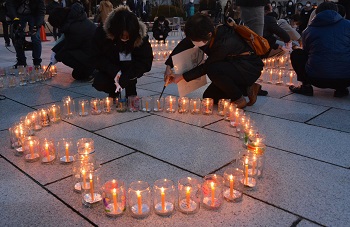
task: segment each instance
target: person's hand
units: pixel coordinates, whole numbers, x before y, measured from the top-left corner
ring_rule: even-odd
[[[50,59],[51,64],[54,65],[58,62],[55,57],[56,53],[54,52],[52,52]]]
[[[182,74],[170,74],[172,75],[167,75],[170,77],[170,81],[168,82],[172,83],[176,83],[176,84],[182,80],[184,79]]]
[[[174,73],[173,72],[170,66],[168,65],[167,64],[164,74],[164,79],[165,85],[166,87],[169,83],[171,78],[168,76]]]
[[[120,86],[119,81],[120,76],[121,75],[117,74],[114,79],[116,87],[115,93],[121,92],[122,91],[122,87]]]

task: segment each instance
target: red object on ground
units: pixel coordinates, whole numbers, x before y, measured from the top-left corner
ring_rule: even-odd
[[[48,39],[47,41],[46,35],[45,28],[43,24],[40,29],[40,38],[42,42],[49,41]]]

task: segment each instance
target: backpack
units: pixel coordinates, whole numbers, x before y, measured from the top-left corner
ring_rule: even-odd
[[[242,25],[237,25],[234,21],[233,19],[228,21],[228,25],[232,27],[235,31],[238,34],[245,40],[258,56],[260,56],[264,55],[268,53],[270,49],[270,46],[268,42],[264,37],[260,36],[246,26]]]

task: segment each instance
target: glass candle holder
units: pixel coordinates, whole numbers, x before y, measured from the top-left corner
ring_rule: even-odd
[[[82,117],[88,116],[89,114],[90,105],[89,107],[89,101],[85,99],[82,99],[78,101],[78,115]]]
[[[287,74],[289,79],[287,83],[286,81],[286,86],[290,86],[294,85],[293,80],[294,76],[294,72],[295,71],[291,70],[287,73],[285,74]]]
[[[176,111],[176,97],[174,96],[167,96],[165,99],[165,109],[167,113],[175,113]]]
[[[242,201],[243,195],[243,191],[244,187],[243,182],[244,175],[242,169],[230,167],[225,170],[224,175],[224,184],[223,195],[226,200],[230,202],[238,202]]]
[[[55,123],[59,123],[61,119],[61,113],[60,106],[53,104],[55,105],[51,105],[49,109],[49,114],[50,122]]]
[[[55,65],[51,65],[50,69],[52,77],[53,77],[57,76],[57,66]]]
[[[27,116],[22,116],[20,119],[20,124],[24,126],[26,129],[27,127],[28,132],[28,136],[30,136],[34,135],[34,130],[32,122],[30,118],[27,118]]]
[[[8,87],[11,88],[16,87],[18,85],[17,78],[15,75],[11,75],[11,74],[7,76],[8,82]]]
[[[22,124],[16,124],[10,128],[9,129],[11,146],[14,150],[15,148],[15,156],[22,156],[23,154],[23,150],[22,146],[24,141],[27,136],[29,136],[29,128],[25,126]]]
[[[101,107],[101,103],[100,99],[96,98],[94,98],[90,100],[90,111],[92,115],[98,115],[102,113]]]
[[[202,185],[203,199],[202,201],[204,206],[209,209],[219,209],[221,206],[223,202],[223,186],[224,180],[222,176],[215,174],[211,174],[204,177],[204,181]]]
[[[94,164],[95,160],[90,157],[88,157],[81,155],[77,154],[73,156],[75,161],[74,161],[72,167],[73,165],[72,171],[73,169],[74,185],[74,191],[78,193],[81,193],[82,191],[82,186],[86,185],[86,179],[84,183],[82,176],[85,176],[85,180],[86,178],[86,173],[90,171],[97,171],[96,165]]]
[[[113,104],[113,98],[109,97],[107,97],[102,100],[103,106],[103,113],[108,114],[112,113],[114,105]]]
[[[19,85],[23,86],[26,85],[27,85],[28,77],[27,79],[26,68],[25,69],[24,65],[20,65],[16,68],[18,69]]]
[[[218,115],[223,116],[224,116],[227,114],[225,113],[229,111],[229,107],[231,103],[231,100],[229,99],[219,99],[218,104]]]
[[[27,118],[29,118],[31,120],[33,129],[35,130],[33,131],[40,131],[42,129],[41,120],[39,113],[36,111],[32,111],[34,112],[31,112],[27,114]]]
[[[253,140],[252,139],[258,134],[258,129],[253,125],[251,125],[247,130],[246,128],[244,132],[243,141],[244,147],[247,147],[249,142]]]
[[[82,177],[81,175],[82,181],[82,202],[84,206],[88,207],[92,207],[96,205],[101,201],[102,201],[102,196],[100,192],[100,180],[98,175],[96,171],[87,171],[89,172],[82,171]]]
[[[48,164],[53,163],[56,157],[56,151],[54,143],[52,140],[44,139],[41,144],[40,151],[41,162],[44,164]]]
[[[191,114],[200,114],[201,110],[201,102],[200,98],[192,98],[194,99],[190,99],[190,110]]]
[[[129,207],[131,215],[132,216],[136,218],[143,218],[148,216],[151,212],[151,193],[150,188],[148,183],[143,181],[138,181],[136,182],[132,182],[129,187],[128,194]]]
[[[120,113],[128,111],[127,110],[127,102],[126,98],[119,98],[117,101],[117,109],[116,107],[117,112],[121,112]]]
[[[283,79],[284,75],[283,71],[281,70],[283,69],[279,69],[277,73],[277,76],[276,85],[283,85],[284,83]]]
[[[251,151],[253,151],[258,154],[264,154],[266,149],[265,140],[265,136],[264,136],[261,134],[257,133],[251,137],[250,138],[247,145],[247,149]]]
[[[179,113],[183,113],[184,114],[189,112],[189,98],[187,97],[180,97],[178,100],[178,111]]]
[[[37,81],[37,75],[33,69],[34,68],[30,67],[28,69],[29,79],[29,83],[32,84],[36,83]]]
[[[155,182],[153,188],[153,202],[156,215],[157,214],[163,216],[168,216],[172,214],[174,212],[175,208],[175,201],[176,193],[174,183],[173,181],[166,179],[160,179],[156,181]]]
[[[94,153],[94,142],[92,138],[82,138],[77,141],[78,154],[85,155],[91,154]]]
[[[237,133],[239,133],[244,130],[244,127],[245,123],[249,121],[250,119],[251,118],[247,115],[241,115],[238,120],[238,124],[236,125],[236,129]]]
[[[142,97],[142,106],[141,108],[143,112],[150,112],[152,108],[152,97],[148,96],[144,97]]]
[[[43,109],[39,109],[38,111],[40,118],[40,123],[42,127],[46,127],[50,126],[50,122],[49,111],[47,109],[41,108]]]
[[[131,112],[138,112],[140,107],[140,98],[137,96],[129,96],[128,99],[128,110]]]
[[[164,99],[162,96],[160,99],[155,97],[153,99],[153,111],[156,112],[162,112],[164,109]]]
[[[199,181],[193,178],[189,177],[185,178],[183,178],[178,181],[178,205],[179,211],[185,214],[193,214],[198,212],[200,208],[201,192],[201,187]]]
[[[207,115],[212,115],[213,113],[213,99],[211,98],[204,98],[202,101],[201,106],[202,110],[202,114]]]
[[[230,103],[228,109],[225,113],[224,118],[225,121],[230,121],[230,122],[234,119],[235,115],[234,115],[236,108],[237,110],[237,105],[233,103]]]
[[[25,161],[30,162],[35,162],[39,160],[40,158],[40,145],[39,138],[35,136],[31,136],[27,137],[24,143],[24,157]]]
[[[255,124],[255,122],[249,118],[248,117],[245,122],[240,125],[241,129],[239,132],[239,138],[244,141],[249,138],[247,138],[247,137],[250,130],[251,129],[256,129]]]
[[[9,128],[9,132],[10,138],[11,148],[15,149],[16,148],[21,147],[21,143],[19,137],[19,131],[16,125],[13,126]]]
[[[65,96],[67,97],[63,97],[62,102],[63,108],[62,113],[64,118],[66,119],[70,119],[74,117],[75,113],[75,107],[74,100],[69,96]]]
[[[239,124],[241,116],[244,116],[245,115],[244,110],[237,108],[234,111],[234,113],[232,119],[231,118],[230,123],[231,127],[237,127]]]
[[[125,213],[126,207],[126,191],[124,182],[121,180],[112,179],[114,180],[108,181],[106,182],[103,187],[103,193],[102,193],[104,209],[105,214],[110,217],[116,217],[121,215]]]
[[[256,155],[253,155],[249,153],[245,153],[239,160],[239,165],[241,169],[242,169],[244,174],[244,178],[242,179],[242,183],[247,190],[255,190],[257,185],[257,173],[258,175],[257,166],[257,162]]]
[[[64,139],[60,139],[57,143],[57,147],[56,145],[59,160],[61,164],[71,164],[74,160],[74,155],[73,151],[74,149],[73,140],[70,138],[62,138]]]

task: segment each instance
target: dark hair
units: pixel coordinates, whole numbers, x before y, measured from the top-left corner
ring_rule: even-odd
[[[140,32],[139,34],[140,27],[139,22],[135,14],[134,14],[126,8],[122,10],[118,9],[120,10],[114,14],[112,18],[108,19],[110,20],[110,25],[108,29],[108,32],[114,36],[114,40],[121,49],[122,51],[126,51],[126,53],[130,53],[133,50],[135,41],[140,37]],[[124,31],[128,32],[129,36],[129,40],[125,43],[123,43],[120,39],[120,37],[122,37]]]
[[[338,8],[336,4],[332,2],[324,2],[322,3],[318,6],[316,10],[316,14],[320,13],[321,12],[327,10],[332,10],[338,12]]]
[[[338,9],[338,13],[343,17],[347,16],[346,15],[346,10],[344,6],[339,4],[337,4]]]
[[[50,14],[48,18],[48,21],[53,27],[60,28],[63,26],[66,21],[68,15],[71,10],[70,8],[66,7],[63,8],[59,7],[54,9],[53,10]]]
[[[184,30],[186,37],[194,41],[206,41],[210,40],[210,36],[209,35],[210,31],[213,35],[214,31],[214,26],[212,22],[209,17],[199,13],[197,13],[189,19],[187,21],[185,25],[185,29]]]
[[[159,16],[158,19],[160,22],[164,22],[165,20],[165,16]]]

